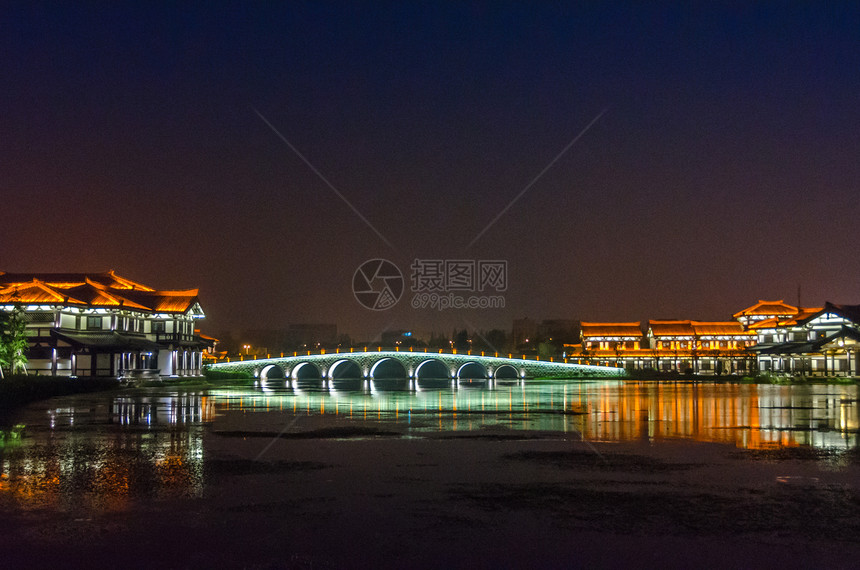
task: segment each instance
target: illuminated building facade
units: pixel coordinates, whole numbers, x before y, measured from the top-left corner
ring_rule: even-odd
[[[649,367],[648,360],[650,356],[649,352],[645,349],[646,341],[642,332],[640,322],[587,322],[583,321],[580,325],[582,343],[578,345],[564,345],[567,350],[566,356],[570,358],[583,358],[595,363],[609,365],[624,366],[629,369],[641,369]]]
[[[119,276],[113,270],[101,273],[32,273],[24,274],[0,273],[0,310],[12,310],[16,305],[24,308],[29,342],[28,368],[30,372],[72,376],[102,376],[126,378],[197,375],[201,373],[202,351],[206,344],[195,331],[195,322],[205,317],[198,300],[198,290],[158,290]]]
[[[601,323],[582,322],[582,345],[566,345],[568,358],[583,358],[595,363],[619,365],[631,370],[651,369],[664,372],[683,372],[701,374],[729,374],[747,370],[751,356],[745,349],[754,344],[755,334],[748,331],[738,322],[706,322],[687,320],[648,320],[647,332],[643,334],[640,322]]]
[[[649,320],[644,335],[639,322],[582,323],[581,344],[565,344],[565,357],[595,364],[623,366],[629,370],[653,369],[657,371],[711,375],[764,372],[816,376],[860,376],[860,306],[826,303],[824,307],[805,308],[791,306],[781,300],[773,301],[759,300],[756,304],[733,315],[736,321],[710,322],[687,320]]]
[[[757,334],[757,344],[751,349],[757,356],[759,371],[814,376],[857,376],[860,372],[860,305],[837,305],[829,302],[820,308],[792,308],[794,313],[775,315],[752,321],[748,328]]]
[[[536,345],[537,331],[538,325],[536,321],[527,318],[513,320],[512,337],[512,343],[514,348],[525,347],[530,347]]]
[[[650,320],[648,327],[649,344],[654,357],[655,369],[661,371],[691,372],[698,374],[730,374],[749,371],[750,367],[750,353],[745,350],[755,344],[755,334],[744,329],[743,325],[737,321],[717,322],[707,322],[687,320],[677,321]]]

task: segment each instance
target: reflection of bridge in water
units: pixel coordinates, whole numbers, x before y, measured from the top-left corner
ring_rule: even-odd
[[[475,430],[493,427],[515,430],[558,432],[572,432],[590,441],[681,440],[731,444],[741,448],[760,449],[806,445],[819,448],[850,449],[859,446],[860,404],[857,386],[786,386],[703,383],[618,382],[558,382],[500,383],[493,388],[489,382],[478,383],[452,380],[446,388],[424,390],[421,382],[417,391],[375,389],[373,380],[360,389],[339,389],[336,382],[327,388],[309,383],[289,389],[268,389],[263,381],[253,391],[235,389],[210,391],[215,406],[229,425],[254,424],[253,415],[263,417],[270,413],[309,418],[308,428],[352,422],[392,422],[412,430],[448,431]]]
[[[224,372],[252,373],[255,378],[269,380],[282,378],[290,381],[309,380],[321,380],[324,384],[330,381],[345,379],[377,380],[382,379],[407,379],[414,388],[421,379],[454,379],[519,380],[538,377],[577,378],[596,378],[619,377],[626,375],[623,368],[587,365],[563,360],[516,359],[504,356],[454,352],[404,351],[395,350],[387,351],[374,351],[295,354],[292,356],[218,363],[211,365],[211,369]]]

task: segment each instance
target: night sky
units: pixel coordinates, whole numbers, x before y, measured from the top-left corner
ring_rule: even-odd
[[[115,271],[158,288],[200,288],[207,332],[331,321],[356,338],[372,338],[385,329],[449,332],[455,327],[509,329],[513,318],[607,320],[662,318],[724,319],[761,298],[796,302],[800,284],[803,304],[860,303],[857,220],[860,216],[860,14],[854,3],[748,3],[643,6],[612,3],[298,3],[190,8],[7,6],[0,15],[0,271]],[[401,267],[408,281],[412,259],[507,259],[506,309],[439,311],[412,309],[409,290],[393,310],[365,310],[352,295],[352,275],[364,260],[382,257]],[[581,133],[580,137],[470,248],[469,243]],[[359,217],[323,178],[355,207]]]

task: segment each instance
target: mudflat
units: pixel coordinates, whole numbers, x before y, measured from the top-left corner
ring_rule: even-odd
[[[75,493],[42,489],[5,477],[0,495],[0,553],[5,567],[243,568],[692,568],[763,568],[856,568],[860,559],[860,458],[857,450],[818,450],[800,446],[747,451],[730,445],[669,439],[616,442],[583,441],[575,434],[512,431],[500,428],[406,436],[381,424],[287,437],[206,428],[202,435],[203,458],[194,469],[162,459],[158,485],[135,484],[135,455],[127,455],[120,485],[110,482],[78,483]],[[78,446],[73,461],[106,461],[102,450]],[[27,451],[38,461],[39,447]]]

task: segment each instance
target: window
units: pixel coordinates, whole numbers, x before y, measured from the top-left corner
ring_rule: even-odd
[[[24,315],[24,319],[26,322],[37,323],[52,323],[54,320],[54,313],[44,312],[37,313],[27,313]]]
[[[102,330],[103,326],[103,317],[99,316],[87,316],[87,330]]]
[[[155,321],[153,322],[152,323],[152,333],[164,333],[165,331],[165,322],[161,321]]]

